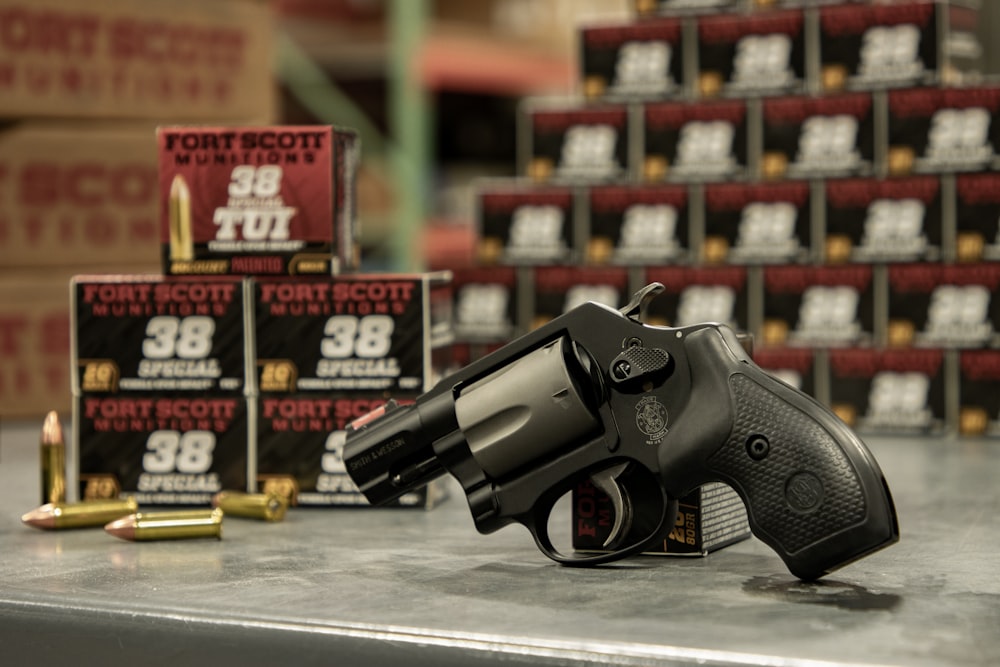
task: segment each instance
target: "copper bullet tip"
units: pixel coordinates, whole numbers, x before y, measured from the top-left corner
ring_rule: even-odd
[[[113,521],[107,524],[103,529],[110,535],[126,540],[131,541],[135,541],[136,522],[136,518],[134,514]]]
[[[46,445],[57,444],[64,444],[63,434],[63,430],[56,411],[50,411],[45,418],[42,429],[41,442]]]

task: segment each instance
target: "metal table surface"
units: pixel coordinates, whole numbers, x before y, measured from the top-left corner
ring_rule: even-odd
[[[701,558],[642,557],[599,569],[564,568],[544,559],[525,530],[512,526],[485,537],[476,532],[460,491],[434,511],[373,509],[291,510],[283,523],[269,524],[226,518],[223,540],[131,543],[112,538],[100,530],[44,532],[21,525],[20,515],[38,503],[38,424],[3,424],[0,428],[0,651],[2,664],[141,664],[436,665],[824,665],[829,664],[996,665],[1000,653],[1000,442],[939,439],[877,439],[869,442],[889,480],[900,516],[902,542],[814,583],[798,583],[765,545],[753,539]]]

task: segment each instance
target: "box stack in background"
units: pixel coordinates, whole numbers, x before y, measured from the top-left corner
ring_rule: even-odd
[[[159,237],[151,244],[161,248],[162,275],[78,275],[72,282],[73,445],[70,484],[84,500],[132,494],[142,505],[207,505],[222,490],[258,490],[281,493],[295,506],[321,506],[367,504],[347,475],[342,454],[347,424],[382,406],[390,397],[409,402],[431,387],[435,352],[450,342],[449,274],[358,274],[355,174],[360,150],[354,130],[324,126],[224,126],[160,126],[147,140],[159,143]],[[428,507],[436,502],[436,485],[400,498],[399,505]]]
[[[842,2],[788,2],[636,0],[633,21],[581,27],[579,95],[566,99],[526,99],[519,117],[517,179],[482,182],[478,197],[477,267],[457,274],[457,334],[461,334],[466,293],[491,295],[492,317],[522,334],[587,297],[620,308],[625,295],[653,280],[668,288],[649,308],[650,323],[674,326],[716,320],[753,333],[760,365],[827,404],[849,424],[865,434],[998,434],[996,407],[986,388],[999,359],[994,246],[998,231],[991,185],[996,164],[995,118],[997,86],[978,77],[977,5],[956,1]],[[470,357],[487,349],[470,340],[466,352]]]
[[[159,226],[155,126],[161,122],[266,123],[274,119],[271,16],[267,3],[256,0],[222,0],[208,4],[190,0],[161,5],[135,0],[85,4],[69,0],[0,0],[0,196],[0,417],[39,417],[49,410],[70,411],[70,356],[69,276],[78,273],[159,272]]]
[[[837,2],[704,2],[636,0],[631,22],[580,27],[579,96],[525,100],[519,122],[518,179],[482,182],[478,192],[478,254],[473,280],[456,279],[481,293],[510,296],[513,332],[524,333],[552,315],[549,276],[572,267],[577,285],[565,291],[564,308],[580,293],[618,307],[622,296],[655,279],[668,289],[650,308],[651,322],[673,326],[714,319],[752,332],[761,365],[814,395],[864,434],[999,434],[990,401],[981,390],[999,352],[1000,304],[996,304],[997,195],[1000,85],[979,76],[976,3],[953,1]]]

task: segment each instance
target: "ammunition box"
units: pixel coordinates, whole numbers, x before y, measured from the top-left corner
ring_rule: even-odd
[[[845,347],[869,345],[873,342],[875,323],[873,267],[862,265],[843,266],[764,266],[764,309],[760,340],[774,346]]]
[[[634,23],[586,26],[579,30],[580,50],[580,79],[583,83],[583,94],[588,100],[629,101],[640,99],[660,99],[678,96],[683,93],[684,61],[682,22],[675,17]]]
[[[690,259],[690,213],[688,187],[676,185],[622,185],[618,186],[592,186],[588,193],[588,231],[584,263],[595,265],[611,264],[622,265],[641,265],[685,262]]]
[[[538,267],[533,270],[532,295],[530,330],[534,329],[588,301],[593,301],[617,309],[626,304],[630,296],[627,272],[624,268],[612,267],[603,268],[597,267],[559,266],[561,267]]]
[[[701,260],[706,263],[760,264],[808,262],[812,256],[813,221],[810,184],[806,182],[735,184],[707,184],[704,189],[704,242]]]
[[[356,268],[355,175],[360,149],[355,131],[324,126],[281,127],[162,127],[158,128],[161,238],[163,271],[171,275],[199,274],[276,275],[328,275]]]
[[[546,186],[514,181],[510,182],[491,181],[482,183],[476,193],[478,229],[476,254],[479,265],[506,264],[545,264],[575,262],[579,257],[577,243],[580,233],[573,188]]]
[[[887,95],[889,120],[888,172],[891,177],[911,173],[935,173],[955,171],[975,171],[995,169],[1000,159],[996,151],[1000,148],[1000,123],[993,122],[1000,108],[1000,85],[963,88],[922,88],[889,91]],[[912,155],[912,160],[890,159],[894,156]]]
[[[1000,350],[965,350],[960,353],[960,384],[959,388],[960,404],[958,420],[958,433],[965,436],[1000,436],[1000,394],[997,390],[1000,382]]]
[[[955,177],[955,202],[956,246],[947,256],[949,260],[963,262],[995,261],[1000,259],[1000,174],[984,173],[980,174],[960,174]]]
[[[743,0],[630,0],[638,16],[643,17],[652,17],[660,15],[672,15],[688,13],[697,13],[719,11],[730,11],[740,9],[743,4]]]
[[[890,343],[900,346],[906,345],[935,348],[972,348],[1000,346],[1000,300],[994,298],[1000,285],[1000,263],[955,264],[912,264],[890,265],[888,270],[889,292],[889,321]],[[893,337],[892,331],[911,332],[908,338],[901,333]]]
[[[726,97],[739,97],[769,94],[791,94],[803,92],[805,86],[806,64],[805,14],[802,10],[790,9],[751,14],[722,14],[697,17],[697,44],[699,80],[694,94],[703,97],[718,95]],[[706,81],[719,82],[704,85]]]
[[[581,106],[577,103],[560,101],[528,100],[522,107],[519,117],[518,173],[536,182],[585,183],[616,181],[626,178],[630,171],[631,132],[628,107],[623,104],[603,104],[592,106]]]
[[[720,100],[695,103],[671,102],[645,103],[642,108],[643,127],[641,180],[648,182],[695,182],[740,179],[746,176],[749,163],[748,138],[748,104],[741,100]]]
[[[820,72],[823,90],[827,93],[845,89],[855,90],[942,84],[954,85],[980,69],[981,50],[975,33],[979,12],[973,3],[955,1],[943,2],[918,0],[874,5],[846,4],[819,7],[820,41]]]
[[[661,282],[666,289],[649,304],[646,319],[647,323],[664,326],[678,327],[707,322],[720,322],[741,331],[747,331],[749,322],[748,277],[746,267],[731,266],[727,267],[650,267],[646,269],[645,282]]]
[[[887,435],[940,435],[946,430],[946,389],[944,355],[941,349],[907,350],[874,349],[838,349],[830,351],[830,399],[832,408],[849,426],[861,433]]]
[[[346,275],[330,278],[256,278],[252,280],[254,357],[256,366],[251,378],[254,393],[293,393],[298,391],[396,393],[408,395],[428,390],[433,383],[431,349],[451,343],[451,303],[450,272],[418,274],[382,274]]]
[[[868,175],[874,173],[876,151],[874,102],[872,95],[866,92],[824,97],[791,97],[769,98],[762,101],[763,113],[763,153],[761,175],[764,179],[834,177]]]
[[[73,394],[105,394],[139,392],[178,392],[242,394],[247,385],[248,342],[245,332],[245,282],[242,278],[228,276],[175,278],[147,275],[85,275],[74,277],[71,282],[72,344],[71,349]]]
[[[323,395],[311,394],[269,394],[258,397],[256,410],[257,470],[256,487],[259,491],[285,493],[292,505],[302,507],[361,506],[369,505],[348,474],[343,458],[343,447],[346,440],[346,428],[349,423],[384,405],[387,399],[380,393],[364,396],[357,392],[346,394]],[[444,487],[439,481],[401,497],[394,505],[405,507],[431,508],[444,497]],[[400,404],[411,404],[418,394],[400,395],[393,396]]]
[[[468,343],[485,343],[508,342],[522,333],[522,316],[519,306],[521,301],[519,293],[517,271],[511,267],[469,267],[453,271],[453,328],[456,341]]]
[[[890,179],[836,179],[825,182],[826,238],[824,242],[824,258],[827,263],[859,262],[863,263],[937,261],[942,258],[942,241],[944,224],[941,181],[935,175]]]
[[[224,489],[248,489],[253,442],[250,436],[247,399],[241,396],[212,396],[154,393],[119,395],[82,395],[74,399],[71,461],[77,462],[69,477],[82,501],[133,496],[140,505],[209,505],[213,495]]]
[[[749,537],[750,533],[745,506],[735,491],[723,483],[708,483],[679,501],[679,510],[672,530],[663,542],[647,550],[646,554],[688,556],[701,556]],[[586,551],[601,551],[612,530],[614,511],[609,497],[588,481],[574,488],[572,495],[571,526],[572,544],[575,549]]]
[[[817,356],[811,348],[768,348],[763,345],[755,347],[753,358],[755,363],[770,374],[816,399],[818,391],[815,368],[817,361]]]

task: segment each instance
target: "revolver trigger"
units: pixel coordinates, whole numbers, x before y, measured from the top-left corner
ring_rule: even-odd
[[[618,542],[624,536],[631,524],[631,501],[616,480],[625,470],[629,464],[624,463],[595,473],[591,477],[593,484],[610,498],[614,511],[614,522],[609,535],[602,546],[609,549]]]
[[[645,318],[646,310],[649,304],[654,298],[665,290],[665,286],[662,283],[654,282],[647,285],[634,293],[629,303],[619,310],[621,314],[628,318],[638,322]]]

